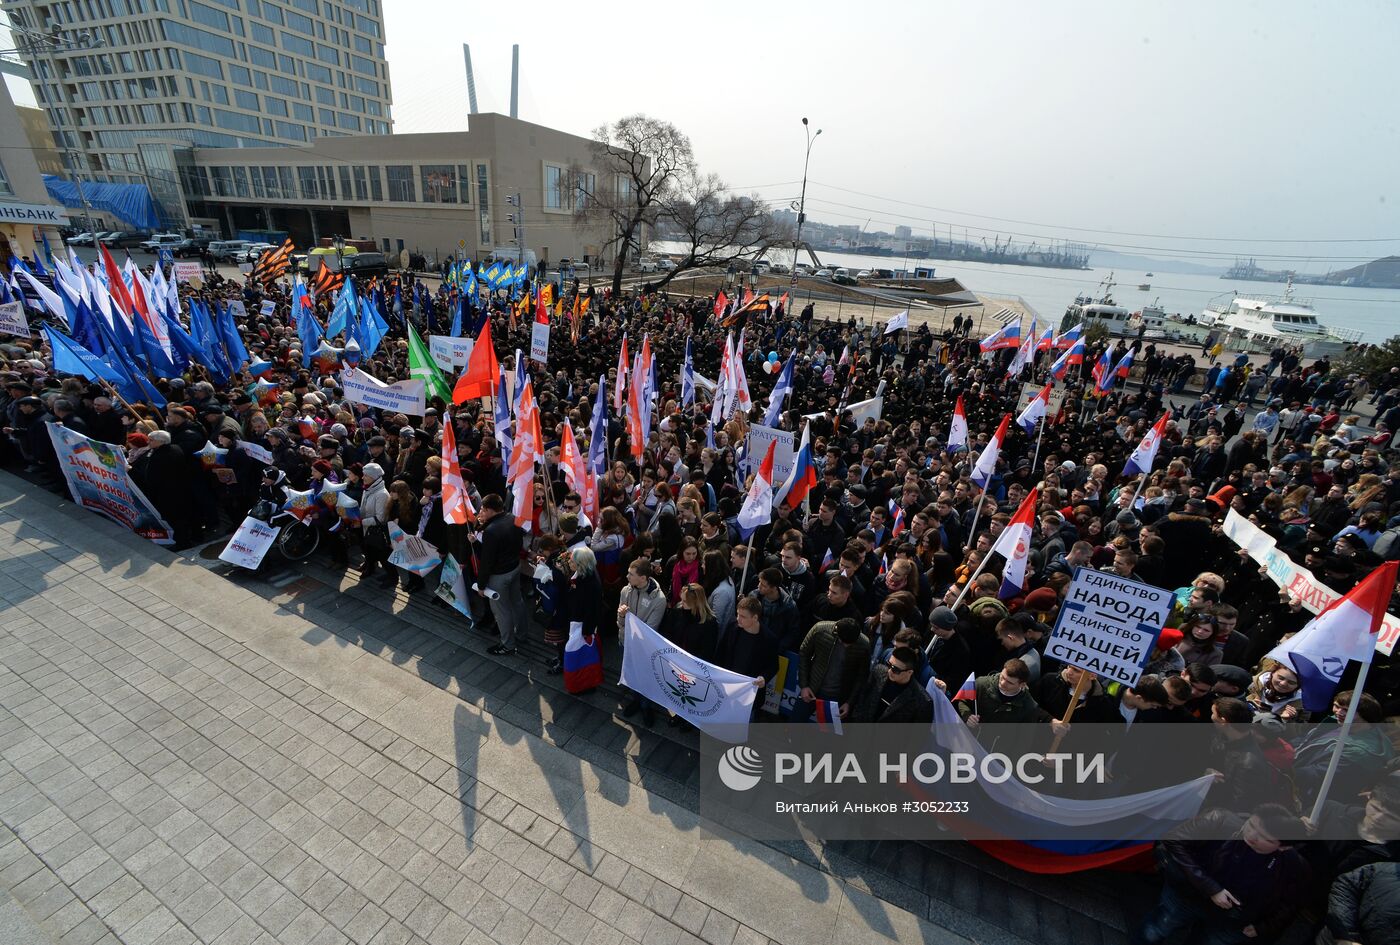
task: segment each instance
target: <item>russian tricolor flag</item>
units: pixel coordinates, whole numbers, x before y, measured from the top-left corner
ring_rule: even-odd
[[[816,700],[814,715],[818,724],[825,730],[829,730],[838,735],[844,734],[842,720],[840,715],[838,702],[832,700]]]
[[[1353,589],[1330,604],[1301,630],[1272,650],[1267,658],[1293,667],[1299,678],[1303,705],[1306,710],[1316,712],[1327,711],[1349,660],[1368,664],[1373,656],[1379,630],[1396,583],[1400,562],[1389,561],[1376,568]]]
[[[891,540],[897,540],[905,530],[905,517],[903,508],[896,502],[890,499],[889,507],[892,515],[892,523],[890,531]]]
[[[1058,336],[1055,342],[1056,347],[1062,349],[1070,349],[1076,346],[1082,339],[1082,333],[1083,327],[1081,322],[1067,330],[1062,334]]]
[[[1100,396],[1106,395],[1112,389],[1115,375],[1110,357],[1110,352],[1106,349],[1101,355],[1091,372],[1093,378],[1096,383],[1096,394]]]
[[[1117,378],[1125,380],[1128,378],[1134,355],[1133,351],[1129,349],[1120,360],[1117,365],[1114,372]]]
[[[951,697],[952,701],[963,700],[975,700],[976,696],[975,681],[975,673],[970,673],[968,677],[955,693]]]
[[[1017,424],[1021,426],[1028,436],[1033,434],[1037,423],[1045,418],[1048,407],[1048,400],[1053,382],[1047,382],[1016,419]]]
[[[1076,341],[1052,364],[1051,375],[1056,380],[1063,380],[1070,366],[1082,364],[1086,349],[1085,342],[1081,339]]]
[[[985,352],[1005,348],[1018,348],[1021,343],[1021,327],[1019,319],[1002,327],[979,343],[980,351]]]
[[[968,433],[968,427],[962,395],[959,394],[956,401],[954,413],[950,423],[947,444],[947,452],[950,454],[967,449]]]
[[[1056,347],[1055,333],[1053,327],[1044,330],[1036,344],[1035,351],[1038,352],[1052,350]]]
[[[785,501],[794,509],[800,505],[815,486],[817,481],[810,440],[810,423],[804,429],[791,473],[774,496],[774,506]]]
[[[981,489],[985,490],[990,480],[994,474],[1001,446],[1005,439],[1011,416],[1008,412],[1003,418],[994,434],[979,456],[975,466],[970,475],[970,480]]]
[[[1002,555],[1006,560],[1001,587],[998,593],[999,599],[1006,600],[1021,595],[1027,587],[1026,570],[1039,489],[1032,489],[1006,527],[998,537],[991,551]]]
[[[1127,477],[1151,471],[1165,432],[1165,426],[1172,412],[1168,409],[1148,431],[1125,463],[1122,475]]]
[[[582,632],[582,626],[578,623],[571,625],[569,637],[563,652],[563,673],[566,690],[571,693],[583,692],[599,687],[603,682],[603,675],[601,657],[596,636],[585,637]]]

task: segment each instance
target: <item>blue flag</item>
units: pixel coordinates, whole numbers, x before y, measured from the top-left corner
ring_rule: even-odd
[[[361,316],[357,339],[360,344],[364,358],[372,357],[389,331],[389,327],[370,299],[364,298],[361,302]]]
[[[167,313],[162,313],[172,345],[175,366],[182,372],[193,361],[200,364],[210,371],[214,370],[212,363],[181,324]]]
[[[53,367],[56,372],[84,377],[91,381],[103,380],[116,384],[124,383],[127,379],[120,374],[94,353],[76,341],[58,332],[47,324],[42,327],[53,352]]]
[[[219,336],[232,367],[235,371],[240,369],[251,360],[241,338],[231,309],[226,303],[217,302]]]
[[[41,240],[44,256],[47,260],[49,268],[56,269],[51,248],[47,236],[46,232],[41,231]]]
[[[453,316],[450,331],[451,337],[460,337],[462,332],[463,312],[463,299],[459,296],[454,307]]]

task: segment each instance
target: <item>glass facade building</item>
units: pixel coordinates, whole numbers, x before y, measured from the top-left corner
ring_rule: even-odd
[[[145,184],[176,223],[184,213],[178,205],[179,176],[169,148],[304,146],[322,137],[391,133],[391,83],[384,53],[384,23],[379,0],[0,0],[0,8],[19,26],[42,33],[57,32],[61,43],[71,45],[85,32],[90,39],[84,47],[22,53],[36,96],[68,167],[77,166],[86,179]],[[335,183],[317,181],[317,192],[329,192]]]

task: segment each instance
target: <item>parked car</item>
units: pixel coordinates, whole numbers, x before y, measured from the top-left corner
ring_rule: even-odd
[[[214,260],[226,262],[237,260],[250,244],[244,240],[212,241],[208,247],[210,253]]]
[[[65,242],[69,245],[76,246],[88,246],[93,245],[95,239],[107,234],[101,231],[94,232],[89,231],[83,232],[68,238]]]
[[[656,261],[657,270],[663,272],[667,272],[675,270],[677,268],[677,264],[672,260],[667,258],[663,258]]]
[[[237,257],[238,261],[251,263],[256,262],[259,257],[264,253],[277,247],[272,244],[263,242],[249,244]]]
[[[833,276],[833,272],[831,269],[823,268],[813,273],[814,276],[820,278],[829,278]]]
[[[650,258],[643,258],[638,261],[637,266],[637,270],[642,273],[654,273],[658,271],[658,261]]]
[[[150,232],[146,230],[129,230],[109,233],[100,238],[100,242],[109,248],[139,248],[147,240],[151,238]]]
[[[833,283],[840,285],[854,286],[858,284],[857,279],[849,275],[839,271],[831,277]]]
[[[790,271],[789,267],[785,264],[779,263],[772,263],[769,270],[772,274],[788,274]]]
[[[175,258],[198,257],[204,249],[208,248],[214,241],[213,237],[202,236],[187,238],[169,249]]]
[[[141,243],[140,248],[154,254],[162,249],[171,249],[184,241],[183,235],[176,233],[160,233]]]
[[[383,253],[373,252],[365,252],[344,257],[341,269],[344,274],[360,278],[382,277],[387,275],[389,271],[388,261]]]
[[[871,278],[872,274],[872,271],[868,269],[863,269],[856,273],[856,280]]]

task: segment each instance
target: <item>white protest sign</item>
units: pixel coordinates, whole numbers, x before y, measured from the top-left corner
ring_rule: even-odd
[[[406,534],[397,524],[391,521],[387,526],[393,550],[388,560],[390,564],[420,576],[425,575],[443,562],[436,547],[415,535]]]
[[[794,434],[774,428],[754,424],[749,426],[746,441],[745,453],[741,469],[744,479],[757,470],[766,454],[770,442],[775,442],[773,476],[773,483],[775,487],[786,481],[793,468],[795,451]]]
[[[261,303],[260,314],[266,317],[270,317],[275,313],[276,305],[275,300],[265,300]]]
[[[464,575],[454,556],[449,553],[444,559],[439,586],[434,593],[440,599],[468,618],[472,618],[468,600]]]
[[[247,516],[220,554],[219,559],[243,568],[254,570],[259,567],[278,534],[278,528],[251,516]]]
[[[250,274],[255,266],[251,263],[243,262],[238,264],[239,272],[245,275]]]
[[[245,303],[241,300],[230,300],[227,304],[231,312],[238,319],[246,319],[247,313]]]
[[[239,442],[239,448],[249,456],[265,465],[272,465],[274,460],[271,452],[264,447],[250,441],[244,440]]]
[[[1271,580],[1301,602],[1303,608],[1314,614],[1322,612],[1339,594],[1323,583],[1308,569],[1293,562],[1287,554],[1276,547],[1274,539],[1232,508],[1227,514],[1222,532],[1243,549],[1264,569]],[[1386,612],[1377,637],[1376,650],[1389,656],[1400,638],[1400,618]]]
[[[867,418],[873,418],[878,421],[881,417],[883,408],[883,396],[877,396],[867,400],[849,404],[845,408],[852,413],[855,424],[858,430],[864,423]]]
[[[547,322],[543,323],[537,321],[532,324],[530,359],[543,365],[547,363],[550,332],[550,326]]]
[[[172,273],[177,282],[203,281],[204,275],[202,263],[198,261],[186,260],[177,260],[172,263],[173,268]]]
[[[23,307],[23,303],[17,302],[0,304],[0,333],[29,337],[31,333]]]
[[[412,416],[423,416],[425,407],[425,385],[422,379],[402,381],[387,385],[358,369],[350,368],[341,372],[341,386],[348,401],[393,412],[402,413]]]
[[[1053,387],[1048,398],[1047,411],[1047,417],[1053,418],[1059,414],[1066,396],[1065,388]],[[1017,414],[1024,410],[1043,388],[1043,384],[1025,383],[1022,385]]]
[[[1044,651],[1046,656],[1131,687],[1137,683],[1153,651],[1156,639],[1171,612],[1174,592],[1105,572],[1079,567],[1075,571],[1053,631]]]
[[[468,361],[475,342],[474,339],[469,338],[435,335],[429,335],[429,353],[440,369],[456,373],[456,369],[463,367]]]

